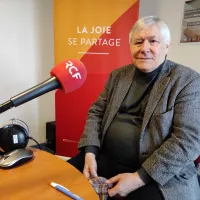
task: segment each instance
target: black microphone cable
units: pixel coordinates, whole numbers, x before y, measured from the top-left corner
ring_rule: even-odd
[[[33,138],[29,136],[28,137],[27,139],[33,140],[38,146],[39,149],[42,150],[44,150],[40,147],[42,146]]]

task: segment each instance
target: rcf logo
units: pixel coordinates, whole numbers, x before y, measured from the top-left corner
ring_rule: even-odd
[[[73,78],[80,79],[81,79],[81,74],[79,72],[77,67],[75,67],[71,61],[67,61],[69,62],[66,62],[66,70],[67,68],[70,74],[71,74]]]

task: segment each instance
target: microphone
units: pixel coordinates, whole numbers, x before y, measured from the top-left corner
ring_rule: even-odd
[[[51,71],[50,73],[51,77],[45,81],[21,93],[11,98],[7,101],[0,105],[0,113],[4,112],[9,109],[13,107],[16,107],[24,103],[44,94],[55,89],[60,89],[66,93],[72,92],[73,91],[81,87],[85,81],[87,76],[87,72],[85,67],[83,63],[81,61],[74,59],[68,59],[55,66]]]

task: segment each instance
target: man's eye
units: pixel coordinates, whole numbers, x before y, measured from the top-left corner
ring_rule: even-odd
[[[142,41],[136,41],[135,44],[142,44]]]
[[[155,40],[151,40],[150,43],[157,43],[157,41]]]

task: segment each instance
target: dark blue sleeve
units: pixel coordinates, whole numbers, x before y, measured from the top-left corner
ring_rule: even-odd
[[[137,171],[139,176],[145,184],[146,184],[153,181],[153,180],[143,167],[142,167]]]
[[[91,146],[86,146],[85,149],[85,153],[90,153],[88,152],[95,154],[96,156],[99,150],[99,147],[90,145]]]

